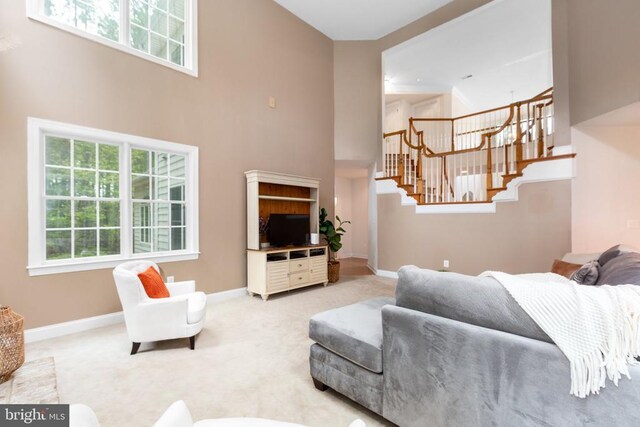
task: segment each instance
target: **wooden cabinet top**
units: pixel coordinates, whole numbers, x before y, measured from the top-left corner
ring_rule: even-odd
[[[266,253],[271,252],[283,252],[299,250],[311,249],[328,248],[328,245],[324,245],[318,244],[320,245],[308,245],[296,246],[276,247],[272,247],[260,249],[247,249],[248,252],[262,252]]]

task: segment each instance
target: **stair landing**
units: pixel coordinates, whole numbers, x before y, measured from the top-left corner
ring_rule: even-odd
[[[520,172],[504,176],[504,187],[495,188],[493,201],[444,203],[440,202],[426,204],[421,200],[417,200],[420,195],[412,193],[398,187],[395,177],[384,177],[380,176],[376,178],[376,194],[400,194],[402,206],[414,206],[416,213],[421,214],[479,213],[495,213],[497,203],[518,201],[518,187],[529,182],[540,182],[571,179],[575,177],[574,153],[571,146],[555,146],[554,151],[555,155],[538,159],[523,160]]]

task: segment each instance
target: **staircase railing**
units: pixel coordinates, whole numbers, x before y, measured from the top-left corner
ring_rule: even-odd
[[[521,175],[525,166],[532,162],[552,155],[553,145],[553,96],[551,88],[529,99],[489,110],[454,118],[410,118],[408,129],[385,134],[383,147],[384,157],[384,176],[392,178],[421,204],[489,202],[498,193],[505,190],[508,183]]]

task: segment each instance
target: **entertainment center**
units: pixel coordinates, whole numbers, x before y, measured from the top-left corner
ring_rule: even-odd
[[[308,244],[310,233],[319,233],[319,179],[264,171],[252,170],[245,173],[247,184],[247,282],[249,295],[259,294],[265,302],[272,294],[318,284],[328,285],[328,246]],[[270,231],[269,236],[277,240],[282,246],[274,247],[263,247],[267,236],[260,233],[260,220],[266,221],[274,214],[274,230]]]

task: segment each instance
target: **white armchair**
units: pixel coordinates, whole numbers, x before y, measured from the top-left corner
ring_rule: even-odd
[[[126,262],[119,265],[114,269],[113,274],[120,300],[122,304],[128,336],[132,342],[131,356],[137,353],[141,342],[148,342],[189,337],[190,341],[190,349],[195,349],[195,337],[202,329],[204,325],[206,312],[206,295],[202,292],[195,292],[195,281],[174,282],[166,284],[170,294],[169,298],[149,298],[137,274],[146,271],[150,266],[159,271],[158,267],[154,262],[141,260]]]

